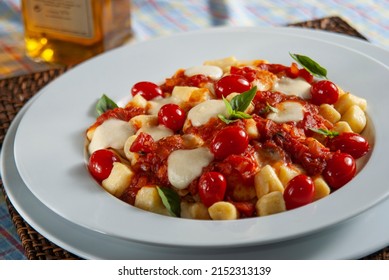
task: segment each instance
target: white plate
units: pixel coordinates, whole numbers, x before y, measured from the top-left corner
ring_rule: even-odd
[[[16,129],[27,108],[27,104],[14,120],[4,140],[1,158],[1,173],[5,189],[13,205],[26,221],[42,234],[55,243],[67,250],[84,258],[103,259],[202,259],[206,258],[227,259],[350,259],[362,257],[384,247],[389,244],[389,223],[386,223],[386,214],[389,210],[389,201],[386,200],[371,209],[351,220],[328,230],[313,235],[298,239],[266,246],[261,246],[236,250],[216,251],[191,250],[146,246],[114,238],[85,229],[67,221],[54,213],[40,202],[29,190],[20,177],[16,168],[13,151]],[[341,43],[365,52],[389,65],[389,52],[359,40],[324,32],[308,31],[292,28],[280,29],[286,33],[304,34]]]
[[[385,155],[387,151],[384,139],[389,139],[389,130],[377,129],[374,135],[374,148],[368,163],[352,182],[327,198],[298,209],[273,216],[235,221],[196,221],[172,218],[145,212],[124,203],[106,193],[90,177],[84,165],[83,148],[83,132],[95,120],[90,111],[96,101],[104,92],[117,101],[128,94],[130,86],[140,80],[158,81],[173,74],[176,69],[201,64],[204,60],[234,55],[240,59],[265,58],[274,63],[291,64],[289,52],[303,53],[317,60],[329,70],[329,78],[351,92],[369,100],[370,129],[385,127],[385,122],[389,117],[389,96],[384,94],[389,85],[389,80],[382,77],[389,74],[388,68],[374,59],[354,50],[307,36],[274,28],[222,28],[178,35],[126,46],[88,61],[51,83],[27,111],[18,128],[15,139],[15,159],[20,175],[33,194],[45,205],[60,216],[80,226],[118,238],[152,244],[176,246],[238,246],[269,243],[294,238],[329,227],[352,217],[371,207],[388,196],[389,190],[385,185]],[[159,228],[159,234],[154,231]]]
[[[78,226],[62,218],[43,205],[29,190],[20,177],[15,164],[13,151],[16,129],[26,110],[33,100],[30,101],[15,118],[4,141],[3,150],[0,160],[1,172],[5,189],[13,205],[29,224],[50,240],[65,249],[83,258],[90,259],[356,259],[367,255],[389,244],[389,223],[382,223],[389,208],[389,199],[355,218],[336,227],[314,235],[266,246],[255,246],[242,248],[222,249],[195,249],[149,246],[100,234]]]

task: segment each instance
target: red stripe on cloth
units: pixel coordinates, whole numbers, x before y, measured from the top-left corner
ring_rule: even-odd
[[[1,228],[0,229],[0,235],[6,238],[14,247],[18,249],[18,250],[23,252],[24,250],[19,240],[17,240],[10,234],[5,229]]]
[[[33,70],[29,64],[25,62],[24,58],[20,55],[17,53],[13,51],[12,47],[0,41],[0,46],[12,57],[27,70],[30,71],[32,71]]]
[[[161,6],[154,2],[156,1],[154,0],[149,1],[149,2],[157,11],[169,21],[180,28],[181,30],[186,31],[188,30],[187,26],[183,25],[168,14],[165,10],[161,8]]]

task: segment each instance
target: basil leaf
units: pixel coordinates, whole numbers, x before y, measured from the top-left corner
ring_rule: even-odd
[[[310,128],[310,130],[316,133],[324,135],[331,138],[339,135],[339,132],[326,130],[321,128],[318,129]]]
[[[233,119],[248,119],[252,118],[252,116],[248,114],[243,112],[237,111],[238,112],[234,112],[231,116],[230,118]]]
[[[291,57],[309,72],[313,75],[320,78],[324,78],[327,79],[327,70],[324,68],[319,64],[307,56],[296,54],[289,53]]]
[[[249,90],[242,93],[233,97],[230,103],[232,107],[233,110],[238,111],[244,112],[248,107],[255,96],[257,91],[257,87],[255,86]]]
[[[96,111],[98,115],[99,116],[105,112],[107,111],[118,107],[118,105],[107,96],[104,93],[101,98],[99,100],[96,105]]]
[[[161,187],[157,187],[157,189],[158,193],[161,198],[163,204],[167,209],[171,215],[175,217],[179,217],[181,209],[180,208],[180,198],[178,194],[173,190],[169,188]]]
[[[229,101],[223,96],[224,97],[222,97],[227,110],[228,115],[231,115],[233,112],[234,111]]]
[[[228,124],[237,120],[238,119],[248,119],[252,116],[244,112],[249,106],[251,102],[255,96],[257,91],[257,87],[255,86],[249,90],[242,93],[232,98],[230,102],[226,99],[223,96],[223,100],[225,104],[227,111],[229,115],[228,118],[220,114],[218,115],[219,119],[220,119],[227,124]]]
[[[218,116],[219,120],[220,118],[224,123],[229,124],[233,122],[235,122],[238,120],[236,119],[229,119],[227,118],[223,115],[219,114]]]

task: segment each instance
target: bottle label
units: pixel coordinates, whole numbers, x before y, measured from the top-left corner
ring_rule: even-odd
[[[93,15],[91,4],[92,0],[31,0],[25,1],[26,9],[28,16],[29,26],[32,31],[49,33],[54,34],[60,34],[66,36],[84,38],[88,39],[93,38],[94,34]]]

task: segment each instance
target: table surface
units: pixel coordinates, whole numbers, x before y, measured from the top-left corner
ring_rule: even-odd
[[[160,36],[223,25],[232,26],[284,26],[291,23],[305,21],[332,16],[339,16],[358,31],[373,44],[377,45],[389,50],[389,1],[385,0],[367,1],[360,0],[342,1],[337,0],[331,1],[325,0],[293,1],[217,0],[181,0],[132,0],[132,24],[134,35],[130,42],[141,41]],[[49,70],[51,66],[34,63],[24,56],[23,33],[23,27],[20,12],[20,0],[1,0],[0,5],[0,80],[43,71]],[[26,259],[26,254],[14,224],[11,219],[4,197],[0,191],[0,259]]]

